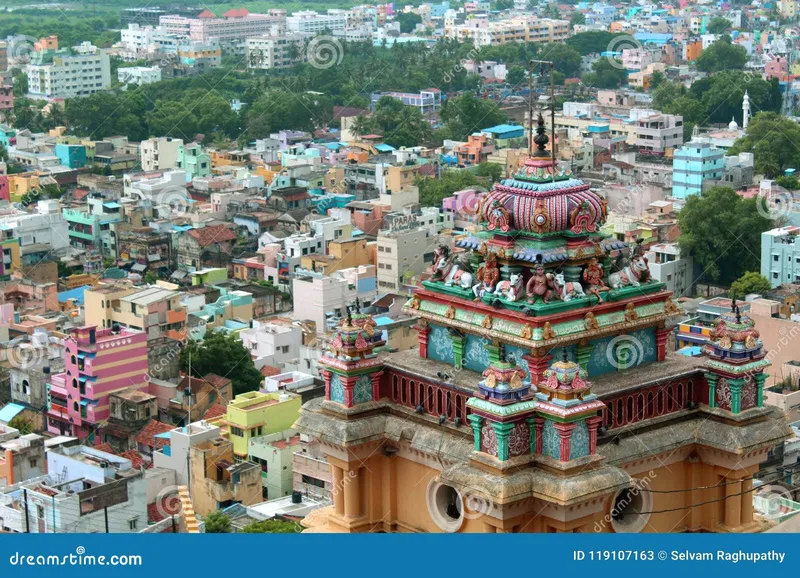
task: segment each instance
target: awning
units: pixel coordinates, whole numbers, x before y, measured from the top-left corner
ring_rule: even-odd
[[[176,270],[171,274],[171,278],[178,279],[182,279],[186,277],[188,273],[186,271],[182,270]]]
[[[147,265],[136,263],[131,269],[132,271],[139,272],[143,272],[147,269]]]

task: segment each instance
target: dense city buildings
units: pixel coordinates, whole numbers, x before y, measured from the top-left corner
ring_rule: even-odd
[[[409,4],[302,6],[91,6],[37,6],[3,13],[9,33],[0,48],[0,533],[402,533],[736,533],[797,531],[800,497],[796,468],[800,454],[800,216],[797,3],[574,3],[446,1]]]

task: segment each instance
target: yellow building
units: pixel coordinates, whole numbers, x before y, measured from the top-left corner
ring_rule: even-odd
[[[253,438],[283,431],[289,429],[297,418],[301,404],[301,396],[287,393],[265,393],[256,391],[238,395],[227,407],[227,415],[222,425],[226,426],[227,434],[233,445],[233,450],[237,461],[247,460],[249,440]]]
[[[10,200],[13,202],[20,202],[24,196],[39,188],[40,184],[38,173],[21,173],[8,176],[9,184]]]
[[[387,169],[385,176],[386,187],[387,191],[396,192],[408,187],[413,186],[420,173],[421,165],[401,166],[390,165]]]
[[[301,268],[329,275],[337,271],[371,263],[373,253],[368,246],[366,239],[349,239],[342,241],[330,241],[328,248],[328,254],[315,254],[303,256],[301,260]]]
[[[191,499],[195,511],[203,516],[237,503],[247,506],[262,501],[261,469],[258,465],[251,463],[231,463],[234,458],[230,441],[220,438],[206,440],[190,448],[191,484]]]
[[[86,323],[102,328],[111,327],[115,322],[125,327],[146,331],[149,339],[165,336],[182,342],[186,337],[186,311],[181,302],[182,293],[166,287],[152,286],[145,288],[137,288],[124,284],[100,285],[84,292]]]

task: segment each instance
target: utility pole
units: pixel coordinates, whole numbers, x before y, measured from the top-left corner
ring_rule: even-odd
[[[104,511],[105,529],[105,533],[109,533],[109,527],[108,512],[108,508],[106,507],[105,506]]]
[[[30,533],[29,513],[28,506],[27,493],[27,489],[23,488],[23,496],[25,507],[25,515],[26,529],[26,533]]]

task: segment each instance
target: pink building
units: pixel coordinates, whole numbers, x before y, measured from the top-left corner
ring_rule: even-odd
[[[48,432],[61,435],[71,435],[98,445],[102,440],[100,424],[109,417],[109,394],[126,389],[149,391],[147,349],[147,338],[144,332],[122,329],[116,331],[112,328],[99,330],[94,326],[86,326],[71,330],[64,344],[65,356],[65,372],[54,375],[49,383],[47,420]]]
[[[789,69],[788,60],[784,57],[778,56],[771,59],[766,63],[765,70],[765,74],[767,78],[775,77],[781,80],[785,80]]]
[[[0,200],[10,202],[10,185],[8,175],[0,175]],[[0,110],[3,109],[1,100],[0,102]],[[13,109],[13,101],[11,107]]]
[[[14,104],[13,85],[3,84],[0,88],[0,111],[13,110]]]

